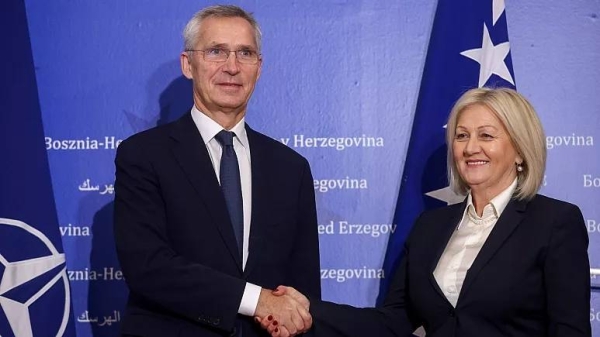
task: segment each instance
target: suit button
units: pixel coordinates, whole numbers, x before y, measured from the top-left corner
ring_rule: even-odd
[[[449,316],[451,317],[455,317],[456,315],[455,310],[450,310],[449,312]]]
[[[220,324],[220,319],[218,318],[216,318],[212,320],[211,323],[212,324],[216,326]]]

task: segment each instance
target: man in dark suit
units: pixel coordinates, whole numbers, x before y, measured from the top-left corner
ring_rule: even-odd
[[[128,336],[266,336],[251,316],[270,317],[292,335],[310,329],[311,321],[305,302],[297,301],[290,296],[276,297],[269,291],[279,284],[289,284],[312,297],[320,298],[318,236],[313,181],[308,162],[289,148],[249,128],[244,121],[247,105],[261,71],[260,31],[254,17],[235,6],[213,6],[198,12],[184,29],[185,49],[180,58],[183,75],[193,81],[194,108],[178,121],[137,134],[121,143],[116,156],[115,238],[119,258],[130,292],[121,334]]]

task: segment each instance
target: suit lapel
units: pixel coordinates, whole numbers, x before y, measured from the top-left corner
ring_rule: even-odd
[[[506,240],[522,221],[527,202],[523,201],[511,200],[507,205],[488,237],[467,273],[460,293],[458,303],[459,303],[474,281],[479,273],[500,248]]]
[[[246,128],[251,155],[252,207],[251,221],[248,252],[249,251],[248,259],[244,271],[244,275],[247,276],[261,259],[261,248],[265,239],[264,231],[265,219],[268,219],[269,209],[268,190],[269,186],[268,179],[269,171],[268,158],[269,154],[262,141],[259,134],[246,125]]]
[[[434,274],[435,268],[436,268],[440,258],[445,249],[447,244],[458,225],[458,224],[462,217],[466,204],[466,199],[461,204],[456,206],[453,211],[449,220],[445,224],[433,243],[431,247],[436,247],[429,269],[429,279],[433,287],[444,300],[450,304],[447,299],[436,280]]]
[[[174,128],[170,135],[174,142],[172,148],[173,153],[189,181],[201,198],[214,221],[213,222],[217,227],[225,244],[230,252],[233,259],[235,259],[241,271],[242,262],[239,256],[234,233],[226,206],[225,200],[223,196],[211,161],[207,149],[203,140],[189,113],[174,123]]]

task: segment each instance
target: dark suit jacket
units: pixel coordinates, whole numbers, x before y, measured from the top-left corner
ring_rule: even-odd
[[[587,230],[580,210],[571,204],[538,195],[528,202],[511,200],[505,209],[472,265],[468,271],[455,308],[448,302],[433,276],[433,272],[444,249],[462,216],[466,203],[425,212],[420,216],[406,242],[404,255],[383,306],[377,309],[360,309],[328,303],[312,303],[311,308],[318,336],[408,336],[414,328],[423,325],[429,337],[484,337],[591,336],[589,317],[590,299],[590,283]]]
[[[122,327],[122,334],[145,336],[230,336],[237,326],[242,326],[244,337],[266,336],[252,319],[237,314],[246,281],[271,289],[281,284],[289,284],[312,296],[320,297],[318,237],[313,181],[308,162],[291,149],[247,127],[248,140],[250,144],[252,179],[252,213],[248,259],[244,272],[225,202],[204,141],[188,113],[178,121],[134,135],[120,144],[116,157],[115,236],[117,251],[130,294]]]

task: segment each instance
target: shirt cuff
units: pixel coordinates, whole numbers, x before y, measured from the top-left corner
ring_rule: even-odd
[[[255,285],[251,283],[246,283],[246,284],[241,302],[238,311],[239,314],[247,316],[254,316],[259,299],[260,294],[262,289],[260,286]]]

